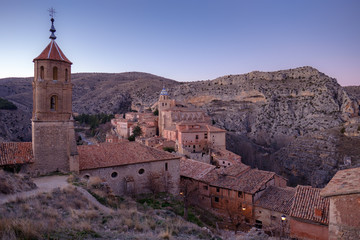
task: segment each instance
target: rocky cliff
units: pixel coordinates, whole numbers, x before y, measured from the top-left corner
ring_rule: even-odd
[[[339,168],[344,167],[344,159],[352,159],[350,166],[358,164],[360,153],[352,150],[358,148],[358,121],[354,118],[358,113],[357,97],[360,93],[356,87],[349,89],[351,98],[337,82],[334,78],[328,76],[311,67],[298,68],[273,72],[252,72],[247,74],[223,76],[213,80],[182,83],[145,73],[132,73],[112,74],[90,73],[72,74],[72,80],[74,84],[73,99],[73,112],[86,113],[119,113],[134,109],[138,110],[147,108],[157,101],[161,88],[165,85],[171,97],[196,106],[207,112],[218,126],[228,130],[227,139],[227,148],[242,155],[244,163],[261,169],[272,170],[290,179],[291,184],[310,184],[314,186],[323,186]],[[32,101],[31,78],[27,79],[0,79],[0,96],[13,102],[20,108],[13,112],[0,110],[0,129],[15,128],[10,131],[0,133],[4,140],[29,139],[31,108]],[[15,119],[22,119],[26,122],[14,123]],[[23,136],[12,134],[23,132]],[[351,150],[351,154],[344,154]]]

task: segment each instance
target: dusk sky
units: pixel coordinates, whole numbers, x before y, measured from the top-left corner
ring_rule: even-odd
[[[247,0],[215,0],[102,0],[38,0],[34,1],[0,0],[0,78],[11,77],[33,77],[33,59],[39,55],[49,42],[51,24],[48,9],[52,7],[57,11],[55,16],[56,40],[65,54],[73,63],[72,72],[109,72],[113,73],[135,71],[146,72],[180,81],[191,81],[212,79],[229,74],[242,74],[257,70],[262,71],[273,71],[304,66],[311,66],[328,75],[336,78],[341,85],[360,85],[360,0]]]

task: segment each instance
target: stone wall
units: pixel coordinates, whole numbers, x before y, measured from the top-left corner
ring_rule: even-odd
[[[290,237],[295,238],[302,240],[302,239],[323,240],[328,240],[328,236],[329,234],[327,225],[322,225],[314,223],[306,222],[301,221],[291,217],[290,222]]]
[[[70,172],[70,156],[75,156],[77,154],[74,130],[72,121],[62,122],[49,122],[33,121],[32,125],[33,133],[33,150],[35,161],[32,167],[32,174],[43,174],[57,171]],[[76,170],[76,160],[72,163],[72,167]]]
[[[159,184],[159,191],[164,191],[165,185],[168,183],[170,194],[179,195],[180,172],[179,174],[179,159],[172,159],[174,160],[155,161],[151,162],[119,166],[104,168],[85,170],[81,170],[80,173],[82,177],[98,176],[99,177],[107,182],[115,194],[120,196],[129,194],[130,195],[135,194],[150,193],[149,183],[150,173],[156,173],[159,177],[156,182]],[[167,183],[166,182],[166,173],[168,174]]]
[[[329,217],[330,221],[329,226],[329,240],[344,239],[360,239],[360,194],[352,194],[350,195],[346,195],[336,196],[330,197],[330,212]]]

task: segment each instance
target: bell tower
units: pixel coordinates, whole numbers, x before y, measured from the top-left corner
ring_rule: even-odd
[[[72,116],[72,97],[71,66],[72,64],[64,54],[56,42],[54,22],[54,11],[52,8],[50,11],[51,20],[50,37],[50,42],[40,55],[33,60],[34,64],[33,97],[32,128],[32,138],[34,161],[32,172],[35,174],[42,174],[57,171],[67,172],[72,171],[78,171],[78,157],[75,138],[74,127],[74,122]]]

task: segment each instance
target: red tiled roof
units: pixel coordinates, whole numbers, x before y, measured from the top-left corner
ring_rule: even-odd
[[[250,167],[246,165],[242,164],[238,164],[225,168],[215,169],[211,171],[200,180],[213,186],[240,191],[252,194],[254,194],[266,183],[274,177],[275,173],[271,172],[254,169],[250,169]],[[236,175],[237,171],[239,173]]]
[[[291,208],[294,198],[295,192],[295,188],[287,187],[283,188],[274,186],[269,186],[255,203],[257,206],[274,211],[283,213],[288,214],[290,213]]]
[[[105,143],[97,145],[90,145],[78,146],[79,160],[79,168],[80,170],[101,168],[108,167],[124,165],[156,161],[164,160],[179,159],[179,158],[167,152],[158,150],[154,148],[148,147],[139,143],[135,142],[122,142],[120,143]]]
[[[32,143],[30,142],[4,142],[0,143],[0,166],[19,164],[32,163],[33,161]]]
[[[54,40],[51,40],[51,41],[48,45],[39,56],[34,59],[34,61],[37,60],[53,60],[66,62],[72,64],[67,58],[64,54],[60,48]]]
[[[215,168],[215,167],[216,166],[205,163],[200,162],[195,160],[189,159],[181,159],[180,162],[180,175],[186,177],[191,178],[197,180],[199,180],[209,172]]]
[[[343,170],[338,171],[335,175],[327,185],[321,192],[321,196],[326,197],[334,196],[338,195],[351,194],[360,193],[360,167],[356,168],[355,168]]]
[[[324,198],[320,196],[321,188],[314,188],[310,186],[300,186],[300,185],[296,187],[296,191],[293,203],[291,208],[290,215],[293,217],[320,223],[327,225],[329,224],[329,218],[328,220],[329,210],[329,199]],[[315,211],[322,214],[318,216],[315,215]]]

